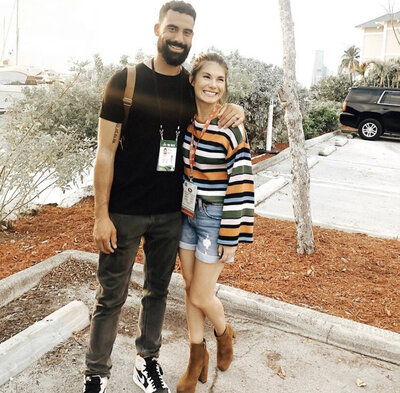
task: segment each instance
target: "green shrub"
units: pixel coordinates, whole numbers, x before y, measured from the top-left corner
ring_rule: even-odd
[[[334,102],[314,102],[311,106],[310,110],[305,116],[303,120],[303,127],[305,138],[309,139],[314,137],[321,133],[330,132],[336,130],[339,126],[339,115],[341,108],[341,104]]]
[[[312,96],[315,100],[324,101],[330,101],[342,103],[347,95],[351,86],[348,76],[343,74],[335,76],[330,76],[322,79],[316,84],[312,86],[310,90]]]
[[[77,184],[79,177],[90,165],[93,159],[94,152],[90,147],[90,140],[68,128],[54,129],[51,134],[40,129],[40,123],[35,120],[35,112],[27,110],[21,120],[20,127],[7,128],[3,136],[3,142],[4,150],[0,152],[0,222],[16,217],[22,211],[28,208],[34,199],[47,189],[57,186],[64,190],[68,189],[71,184]],[[30,123],[31,127],[24,127]]]
[[[66,83],[56,83],[50,86],[26,89],[24,98],[15,102],[4,116],[4,125],[2,125],[3,142],[0,148],[0,222],[17,216],[22,211],[29,208],[34,199],[47,189],[57,186],[64,190],[77,183],[79,177],[92,163],[95,153],[97,124],[103,81],[103,74],[94,77],[96,68],[87,70],[84,64],[77,68],[75,77]]]
[[[92,68],[87,67],[87,64],[82,64],[75,67],[75,74],[72,79],[64,83],[55,83],[42,88],[25,89],[25,97],[17,101],[6,114],[6,127],[13,129],[31,127],[26,121],[25,112],[29,111],[33,114],[35,122],[40,123],[40,130],[51,135],[57,130],[71,130],[83,139],[88,138],[95,140],[97,133],[98,116],[102,94],[106,81],[105,73],[110,74],[95,62],[95,66]]]

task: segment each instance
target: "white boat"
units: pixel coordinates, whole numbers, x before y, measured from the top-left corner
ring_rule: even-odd
[[[29,88],[38,85],[38,78],[34,75],[38,74],[36,70],[31,70],[27,67],[24,68],[20,67],[7,67],[3,68],[0,68],[0,113],[4,113],[12,104],[16,100],[20,99],[24,97],[23,89],[27,87]]]

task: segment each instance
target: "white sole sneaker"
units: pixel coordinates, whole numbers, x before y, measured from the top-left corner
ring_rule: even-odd
[[[108,381],[108,378],[106,377],[100,377],[99,375],[95,375],[92,377],[99,378],[100,386],[99,385],[100,391],[98,392],[102,393],[106,393],[106,389]],[[84,382],[86,386],[87,378],[91,378],[89,377],[84,377]],[[86,390],[86,387],[84,387],[83,392],[87,391]]]
[[[137,367],[134,367],[133,378],[134,383],[139,387],[146,393],[148,393],[149,392],[143,384],[144,383],[140,381],[140,377],[136,368]],[[170,389],[168,387],[168,393],[171,393]]]
[[[135,367],[133,375],[133,379],[134,383],[144,391],[146,392],[146,390],[142,383],[140,382],[138,377],[137,374],[136,368]]]

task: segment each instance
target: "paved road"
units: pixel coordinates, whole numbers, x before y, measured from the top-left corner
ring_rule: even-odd
[[[373,393],[400,393],[400,366],[380,361],[295,335],[269,328],[240,316],[229,315],[229,320],[236,328],[235,360],[227,372],[216,371],[215,342],[211,327],[207,326],[206,333],[210,356],[209,380],[203,385],[199,383],[196,392],[201,393],[268,393],[358,393],[362,391]],[[0,393],[36,393],[41,392],[74,393],[81,391],[82,381],[81,373],[84,367],[84,352],[88,337],[87,328],[85,333],[77,338],[72,338],[43,357],[8,383],[0,387]],[[160,358],[167,380],[173,392],[178,380],[185,369],[188,356],[187,334],[183,301],[169,299],[165,324],[163,345]],[[134,361],[134,337],[119,333],[112,356],[114,365],[109,386],[108,393],[141,392],[133,383],[131,378]],[[121,319],[121,332],[127,323],[135,327],[141,292],[131,288]],[[84,301],[91,308],[95,292],[84,285],[76,292],[70,294],[71,298]],[[368,385],[362,389],[356,385],[358,378]]]
[[[339,148],[327,157],[317,156],[323,145],[333,144],[334,138],[327,142],[315,146],[308,151],[308,157],[318,157],[318,163],[310,170],[311,184],[311,210],[314,224],[325,227],[365,233],[380,237],[400,237],[400,139],[387,138],[376,141],[365,141],[357,138],[349,140],[349,144]],[[284,219],[293,219],[290,183],[258,206],[257,213],[263,216]],[[275,176],[282,176],[290,180],[291,162],[287,159],[269,168],[258,175],[258,181],[266,181]]]

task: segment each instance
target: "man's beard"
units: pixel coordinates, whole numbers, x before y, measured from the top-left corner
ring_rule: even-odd
[[[161,37],[158,38],[157,46],[158,52],[161,53],[166,63],[173,66],[177,66],[183,64],[187,57],[191,48],[186,45],[167,40],[168,41],[162,41]],[[168,45],[173,45],[184,49],[182,53],[177,53],[173,52],[169,49]]]

